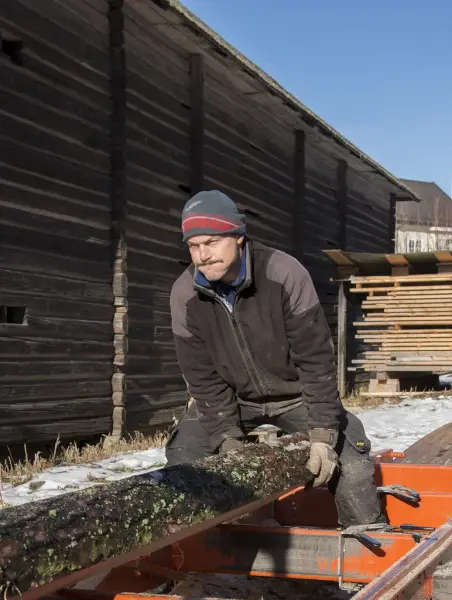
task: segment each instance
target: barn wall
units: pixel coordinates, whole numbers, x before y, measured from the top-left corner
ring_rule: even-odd
[[[110,253],[110,147],[109,134],[111,106],[109,84],[109,58],[107,4],[102,0],[44,0],[40,2],[9,0],[7,10],[0,11],[0,27],[3,43],[0,59],[0,146],[0,308],[0,442],[9,444],[47,440],[83,438],[110,431],[111,417],[112,333],[112,306]]]
[[[199,189],[218,188],[230,195],[248,216],[250,237],[298,256],[311,273],[335,340],[337,327],[337,286],[329,280],[335,275],[333,265],[324,253],[324,249],[356,247],[387,249],[389,186],[382,186],[354,171],[355,163],[347,165],[347,152],[329,153],[325,143],[299,120],[297,125],[291,112],[264,100],[262,86],[236,68],[189,28],[168,22],[168,14],[151,3],[144,4],[138,0],[125,0],[125,46],[127,59],[128,177],[128,258],[129,350],[127,366],[126,428],[146,430],[178,414],[185,399],[185,390],[178,368],[170,330],[169,297],[172,284],[186,266],[188,257],[180,242],[180,212],[186,200]]]
[[[148,18],[154,13],[141,9],[147,6],[141,2],[126,2],[124,8],[125,45],[127,60],[127,124],[128,216],[127,224],[128,316],[129,320],[125,424],[127,429],[144,431],[154,425],[171,421],[175,409],[181,406],[183,385],[174,351],[170,320],[169,297],[172,284],[184,268],[188,257],[181,243],[180,210],[190,193],[190,127],[191,121],[190,98],[190,66],[188,53],[180,53],[169,43],[162,44],[151,33],[154,25]]]
[[[221,188],[232,196],[248,217],[250,236],[257,240],[298,256],[311,273],[325,309],[334,327],[335,287],[327,281],[333,274],[332,266],[322,249],[339,246],[339,209],[337,193],[337,160],[328,156],[305,136],[302,151],[304,155],[304,190],[301,196],[297,198],[296,173],[300,167],[296,160],[296,130],[280,121],[269,109],[254,102],[256,91],[250,83],[245,83],[240,91],[234,89],[236,80],[218,60],[207,59],[205,70],[205,188]],[[301,223],[295,220],[299,203],[303,205]]]
[[[392,252],[389,237],[390,223],[390,194],[384,186],[372,185],[359,174],[351,172],[348,179],[349,190],[348,207],[348,223],[347,250],[361,252]]]
[[[181,243],[180,212],[186,200],[199,189],[219,188],[232,196],[247,215],[252,238],[296,255],[310,271],[335,338],[337,289],[330,280],[335,271],[322,250],[334,248],[374,252],[387,250],[391,227],[390,185],[359,172],[362,162],[331,142],[295,110],[275,97],[252,72],[240,68],[232,58],[158,3],[139,0],[12,0],[0,16],[0,29],[4,41],[0,58],[0,143],[9,147],[0,159],[0,408],[5,416],[0,425],[0,443],[66,438],[81,439],[97,434],[145,431],[170,422],[185,404],[185,391],[173,346],[169,305],[170,287],[188,263],[188,253]]]

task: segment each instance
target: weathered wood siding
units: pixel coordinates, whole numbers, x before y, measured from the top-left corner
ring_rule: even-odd
[[[60,0],[9,0],[0,11],[0,30],[3,41],[0,68],[0,305],[5,307],[0,330],[0,442],[9,444],[66,438],[86,438],[109,430],[111,421],[112,321],[113,314],[110,257],[110,143],[109,138],[110,102],[107,4],[102,1]]]
[[[253,105],[253,88],[248,82],[244,82],[244,89],[239,93],[234,93],[235,80],[224,64],[209,56],[204,62],[205,115],[204,188],[209,189],[222,189],[236,201],[240,209],[247,214],[250,236],[263,243],[276,246],[290,252],[292,247],[293,205],[293,158],[295,137],[292,131],[283,131],[283,137],[277,136],[278,124],[268,122],[265,114]]]
[[[337,287],[330,280],[335,271],[322,249],[352,247],[387,248],[390,186],[354,171],[361,163],[342,149],[329,152],[321,136],[270,97],[250,74],[233,66],[223,53],[188,27],[181,27],[176,18],[155,3],[124,0],[128,90],[128,211],[129,351],[127,367],[126,428],[146,428],[178,414],[185,397],[174,351],[170,327],[169,298],[172,283],[184,268],[188,257],[180,242],[180,210],[191,193],[204,189],[218,188],[229,194],[247,215],[252,238],[292,253],[301,259],[312,275],[335,339],[337,326]]]
[[[338,143],[326,125],[295,107],[230,49],[166,0],[10,0],[0,6],[0,31],[3,38],[0,65],[1,156],[0,161],[0,406],[0,443],[71,438],[138,430],[143,431],[170,422],[184,405],[186,394],[173,346],[169,302],[171,286],[188,263],[189,255],[181,243],[180,214],[186,199],[201,189],[219,188],[231,195],[248,217],[250,237],[293,254],[310,270],[333,333],[336,338],[337,288],[330,280],[334,269],[322,250],[336,248],[374,252],[389,250],[394,206],[389,198],[398,189],[344,142]]]
[[[124,26],[127,63],[127,135],[128,201],[127,239],[128,249],[128,314],[129,318],[128,355],[126,370],[126,429],[146,431],[149,426],[171,421],[174,409],[180,406],[183,386],[174,350],[171,327],[169,296],[172,284],[185,267],[180,263],[189,259],[181,244],[180,211],[190,192],[190,71],[188,54],[177,50],[164,36],[158,35],[158,28],[149,17],[155,14],[146,3],[136,0],[124,4]]]
[[[347,238],[347,248],[340,248],[348,251],[365,252],[379,252],[386,251],[390,253],[394,251],[389,238],[391,212],[390,207],[390,191],[384,186],[373,185],[361,175],[351,171],[348,176],[349,185],[348,212],[349,231]]]

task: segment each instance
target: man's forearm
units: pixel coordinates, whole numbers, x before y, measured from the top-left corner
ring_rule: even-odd
[[[229,438],[234,438],[238,439],[243,437],[243,433],[240,427],[240,421],[237,401],[234,392],[229,387],[226,393],[222,393],[220,398],[204,398],[202,394],[195,399],[198,416],[200,423],[209,435],[211,446],[213,450],[219,448],[224,441]]]
[[[208,354],[196,339],[187,339],[175,337],[176,349],[179,365],[184,377],[190,396],[194,398],[199,421],[209,436],[212,448],[215,451],[227,437],[237,438],[242,436],[242,432],[239,426],[239,416],[237,400],[234,391],[217,373]]]
[[[297,339],[294,344],[294,359],[299,369],[300,381],[302,385],[305,399],[308,407],[308,426],[310,430],[315,428],[337,430],[339,426],[339,420],[342,409],[342,405],[338,392],[334,350],[329,328],[320,304],[310,310],[300,321],[300,327],[297,332]]]

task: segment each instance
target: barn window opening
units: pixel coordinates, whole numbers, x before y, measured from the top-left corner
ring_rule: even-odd
[[[246,208],[242,211],[246,214],[257,219],[262,219],[262,215],[257,212],[251,209],[247,208]]]
[[[23,64],[23,60],[22,51],[24,47],[24,44],[22,40],[5,38],[1,40],[1,50],[2,54],[7,55],[12,62],[20,66]]]
[[[0,323],[5,324],[12,324],[25,325],[27,321],[27,311],[26,307],[10,306],[0,306]]]

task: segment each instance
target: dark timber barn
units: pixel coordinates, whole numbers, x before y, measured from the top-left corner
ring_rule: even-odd
[[[364,252],[392,252],[396,200],[415,197],[405,186],[247,60],[174,0],[7,0],[0,9],[0,444],[89,438],[102,434],[141,430],[169,423],[186,399],[173,348],[168,301],[172,283],[187,263],[188,256],[181,243],[180,210],[189,195],[201,189],[219,188],[231,195],[248,215],[252,237],[297,255],[310,270],[334,333],[336,288],[329,280],[334,268],[322,250],[334,248]]]

